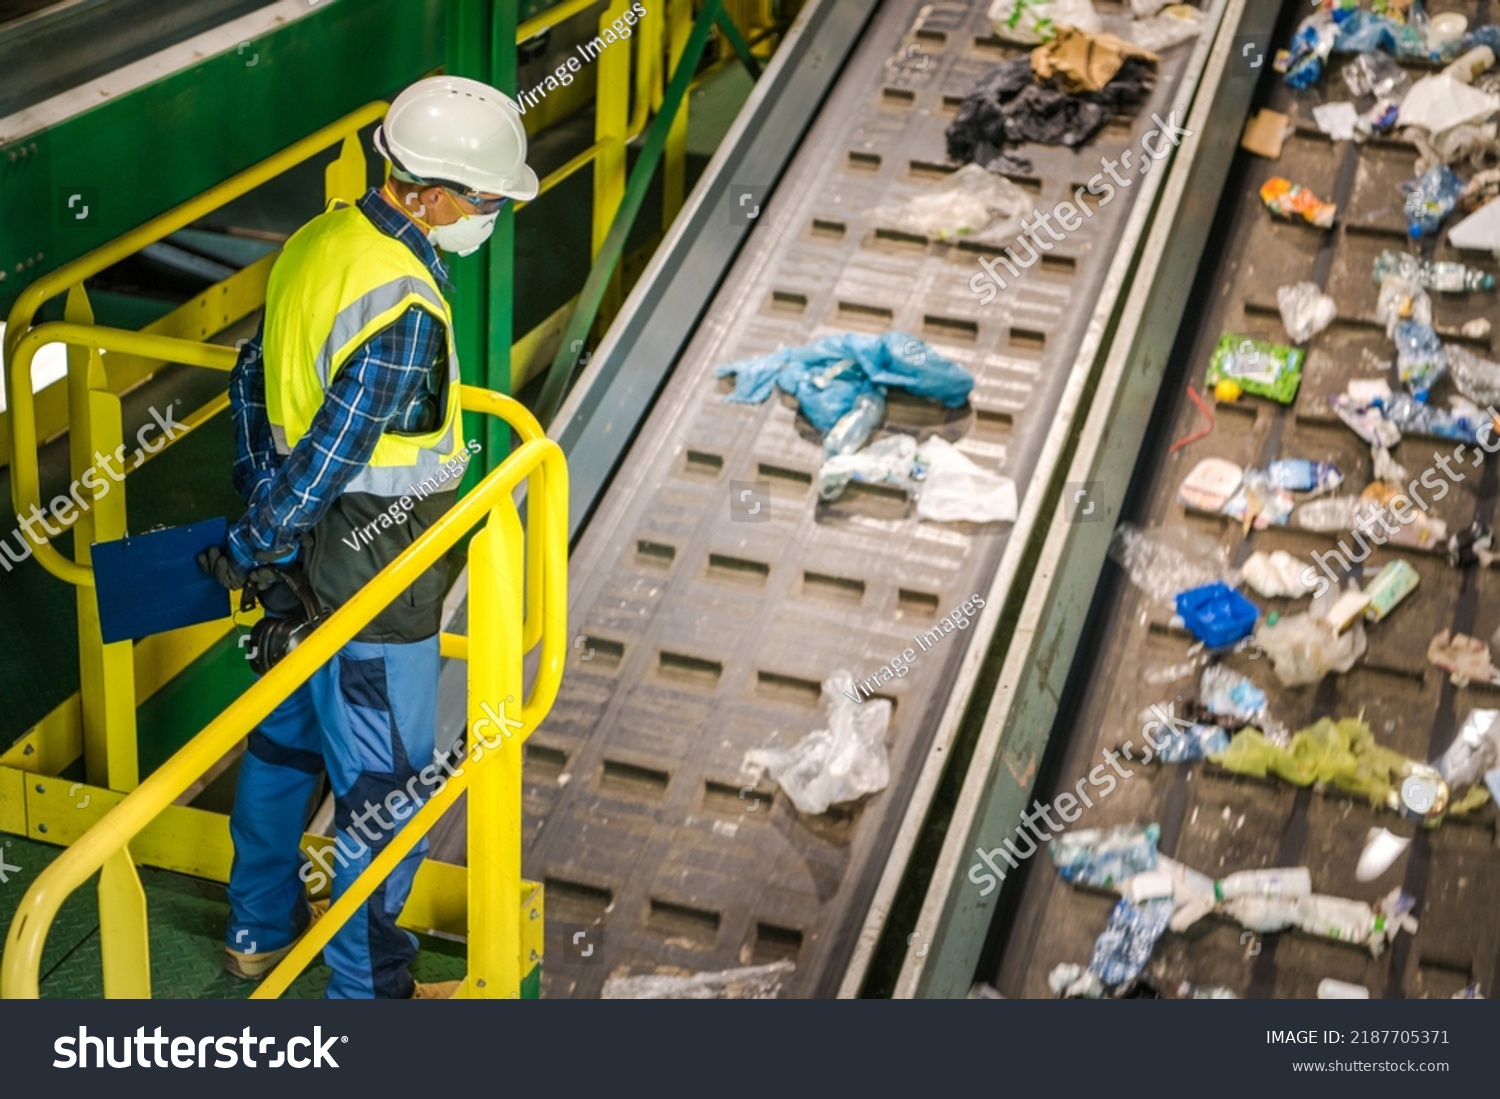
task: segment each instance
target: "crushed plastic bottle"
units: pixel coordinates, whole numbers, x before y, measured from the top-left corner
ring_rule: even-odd
[[[1433,320],[1431,299],[1425,290],[1412,280],[1395,273],[1377,279],[1378,287],[1376,318],[1384,327],[1388,337],[1394,338],[1396,326],[1404,320],[1430,326]]]
[[[1294,34],[1284,62],[1278,57],[1277,67],[1284,72],[1284,81],[1288,86],[1298,89],[1306,89],[1315,84],[1321,76],[1324,62],[1331,52],[1340,30],[1326,12],[1317,12],[1305,19]]]
[[[1373,278],[1376,285],[1382,285],[1387,278],[1394,276],[1426,289],[1449,293],[1493,290],[1497,284],[1494,276],[1479,269],[1457,262],[1434,262],[1410,254],[1387,249],[1374,261]]]
[[[1414,239],[1437,234],[1442,222],[1456,205],[1464,186],[1463,180],[1445,165],[1437,165],[1415,179],[1406,181],[1401,187],[1405,196],[1404,210],[1409,223],[1409,235]]]
[[[1485,359],[1456,344],[1448,348],[1448,366],[1454,386],[1464,397],[1480,406],[1490,406],[1500,403],[1500,363]]]
[[[1341,73],[1352,95],[1357,98],[1371,94],[1380,99],[1399,99],[1410,88],[1411,80],[1403,68],[1388,54],[1375,51],[1369,51],[1360,54],[1342,68]]]
[[[852,454],[864,446],[873,432],[885,420],[886,402],[879,392],[872,391],[859,394],[855,399],[853,407],[839,419],[824,438],[825,452],[831,456],[844,456]]]
[[[1294,343],[1304,343],[1329,326],[1337,316],[1337,307],[1334,299],[1322,291],[1316,283],[1305,281],[1280,287],[1277,292],[1277,303],[1284,327]]]
[[[1430,325],[1407,321],[1397,324],[1394,335],[1397,351],[1397,365],[1400,378],[1411,394],[1419,400],[1424,400],[1432,387],[1447,370],[1447,356],[1444,346]]]
[[[1388,422],[1394,424],[1400,432],[1448,438],[1466,442],[1476,442],[1478,426],[1487,419],[1484,413],[1470,402],[1462,398],[1453,398],[1449,410],[1431,406],[1406,394],[1394,394],[1390,399],[1375,402]]]
[[[1132,583],[1159,604],[1175,608],[1175,594],[1185,589],[1203,586],[1217,580],[1232,582],[1238,579],[1229,564],[1227,550],[1216,541],[1185,528],[1175,527],[1153,530],[1143,530],[1130,524],[1122,524],[1110,546],[1109,556],[1124,568]]]
[[[1170,901],[1151,901],[1138,905],[1127,899],[1121,899],[1112,911],[1106,928],[1096,941],[1089,969],[1106,987],[1116,987],[1127,984],[1138,977],[1148,961],[1157,941],[1166,930],[1174,908]]]
[[[1157,846],[1160,836],[1160,825],[1154,823],[1146,825],[1130,825],[1107,829],[1088,829],[1071,831],[1051,841],[1049,852],[1062,880],[1071,883],[1107,889],[1140,873],[1154,869],[1157,864]]]

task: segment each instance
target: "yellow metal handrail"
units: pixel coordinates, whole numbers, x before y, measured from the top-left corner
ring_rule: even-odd
[[[431,799],[360,876],[297,950],[284,961],[260,994],[273,996],[290,982],[290,966],[301,967],[464,789],[470,790],[469,814],[482,814],[488,827],[469,830],[469,995],[518,995],[521,961],[519,956],[520,746],[555,701],[566,653],[567,472],[562,452],[518,401],[464,385],[463,408],[502,417],[521,437],[521,445],[455,506],[282,661],[58,857],[31,885],[19,906],[0,960],[0,997],[37,997],[46,936],[64,900],[100,870],[101,939],[107,994],[141,995],[150,986],[143,903],[126,845],[484,517],[491,520],[471,543],[469,728],[489,705],[521,696],[522,618],[536,623],[541,652],[536,677],[520,711],[521,728],[494,751],[475,759],[467,780]],[[524,479],[528,483],[526,551],[513,493]]]

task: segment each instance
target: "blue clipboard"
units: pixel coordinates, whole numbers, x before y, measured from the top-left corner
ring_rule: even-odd
[[[227,539],[227,518],[219,517],[179,527],[156,530],[110,542],[93,544],[91,551],[102,636],[105,643],[139,639],[165,631],[229,617],[232,613],[229,592],[197,566],[196,555],[212,546],[224,547]]]

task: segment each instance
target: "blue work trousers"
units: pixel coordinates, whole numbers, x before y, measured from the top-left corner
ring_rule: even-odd
[[[408,644],[350,643],[260,724],[250,738],[241,765],[230,827],[235,852],[228,890],[231,914],[226,943],[240,952],[273,951],[294,942],[308,924],[307,888],[330,879],[335,901],[393,837],[432,791],[419,776],[433,764],[440,642],[435,638]],[[332,972],[325,994],[330,998],[408,998],[415,988],[408,967],[416,952],[417,939],[395,924],[428,845],[424,838],[323,950]],[[308,862],[299,849],[311,799],[326,768],[335,798],[335,838]]]

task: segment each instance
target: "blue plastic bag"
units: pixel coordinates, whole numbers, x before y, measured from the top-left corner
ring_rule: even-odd
[[[898,388],[953,409],[964,404],[974,385],[971,373],[933,349],[924,341],[900,331],[880,335],[845,334],[825,337],[813,343],[717,367],[716,376],[735,376],[735,390],[725,399],[738,403],[762,403],[777,385],[796,399],[803,414],[825,437],[864,395],[883,397],[885,388]]]

